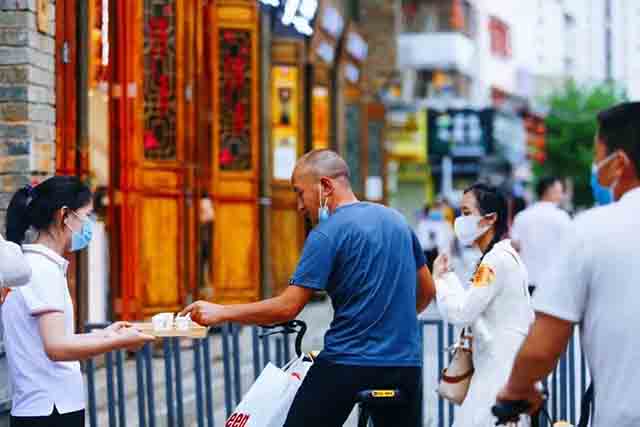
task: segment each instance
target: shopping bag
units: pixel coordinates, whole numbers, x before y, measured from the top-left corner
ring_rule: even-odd
[[[293,360],[281,369],[269,362],[225,424],[225,427],[282,427],[285,421],[294,398],[312,363],[305,360],[301,357]]]

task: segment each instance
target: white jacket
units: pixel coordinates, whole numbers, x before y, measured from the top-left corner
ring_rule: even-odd
[[[470,326],[473,334],[473,360],[475,370],[467,396],[455,419],[454,427],[494,427],[495,421],[489,410],[495,402],[497,394],[507,381],[516,355],[525,337],[534,318],[528,291],[528,273],[518,254],[513,248],[509,240],[504,240],[494,245],[493,249],[483,258],[472,279],[468,289],[464,288],[456,274],[451,272],[436,280],[436,295],[439,311],[445,320],[457,326]],[[520,425],[528,425],[528,420],[523,417]]]
[[[31,268],[23,254],[20,246],[12,242],[6,241],[0,234],[0,287],[16,287],[25,285],[31,280]]]

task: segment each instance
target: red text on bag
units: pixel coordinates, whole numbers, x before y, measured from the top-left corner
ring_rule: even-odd
[[[234,413],[230,417],[225,424],[225,427],[245,427],[250,417],[250,414]]]

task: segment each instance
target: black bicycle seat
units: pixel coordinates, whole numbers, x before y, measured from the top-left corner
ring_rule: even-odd
[[[405,396],[401,390],[397,389],[369,389],[367,390],[363,390],[357,393],[357,402],[367,405],[375,405],[398,404],[404,402]]]

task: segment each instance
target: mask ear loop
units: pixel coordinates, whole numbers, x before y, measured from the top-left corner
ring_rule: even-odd
[[[322,185],[323,184],[319,183],[319,189],[320,187],[319,196],[320,207],[323,208],[327,208],[328,204],[328,201],[325,197],[325,200],[323,204],[322,197]]]

